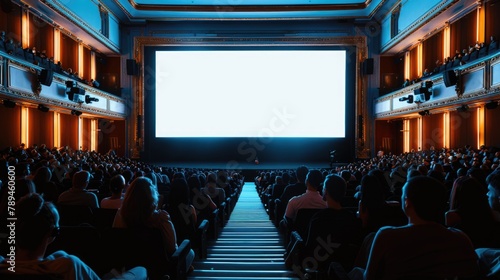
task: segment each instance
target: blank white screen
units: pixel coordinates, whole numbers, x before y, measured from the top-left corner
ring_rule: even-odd
[[[344,50],[289,50],[272,51],[266,50],[248,51],[233,50],[229,51],[156,51],[156,137],[345,137],[345,81],[346,55]]]

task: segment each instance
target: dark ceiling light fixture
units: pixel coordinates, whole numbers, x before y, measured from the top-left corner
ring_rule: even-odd
[[[490,101],[491,102],[485,104],[485,108],[488,109],[493,110],[491,109],[496,109],[498,107],[499,103],[498,101],[493,101],[494,100]]]
[[[427,116],[431,115],[431,114],[429,110],[424,110],[417,113],[422,116]]]
[[[39,111],[40,109],[40,111],[45,113],[49,111],[49,108],[42,104],[39,104],[37,108]]]
[[[87,104],[91,104],[93,102],[99,102],[99,99],[94,97],[92,97],[88,95],[86,95],[85,98],[85,103]]]
[[[456,109],[458,110],[456,111],[461,112],[467,112],[469,110],[469,106],[466,104],[464,104]]]
[[[17,105],[16,104],[14,101],[8,100],[3,100],[3,105],[8,108],[13,108]]]
[[[72,110],[71,113],[71,115],[79,116],[82,115],[82,112],[77,110]]]

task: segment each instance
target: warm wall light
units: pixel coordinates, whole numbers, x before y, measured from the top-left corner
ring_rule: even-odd
[[[30,32],[29,27],[29,12],[27,9],[23,9],[22,14],[22,27],[21,25],[22,31],[22,43],[23,49],[28,48],[30,45],[29,36]]]
[[[443,115],[443,143],[444,147],[450,147],[450,116],[449,112],[444,112]]]
[[[21,110],[21,142],[24,143],[25,143],[26,147],[29,147],[29,108],[27,107],[22,107]]]
[[[83,54],[84,48],[82,44],[79,44],[78,47],[78,75],[81,77],[83,77],[84,69],[84,63]]]
[[[484,115],[484,111],[485,111],[483,107],[479,107],[478,109],[477,107],[477,138],[478,136],[477,143],[477,148],[479,149],[481,145],[484,145],[485,138]]]
[[[97,125],[98,123],[96,119],[92,119],[91,122],[91,129],[90,134],[91,132],[90,145],[90,150],[93,151],[97,151],[97,146],[98,140],[97,135],[98,137],[97,129]]]
[[[59,29],[55,28],[54,29],[54,62],[56,63],[60,61],[61,54],[60,51],[61,51],[60,44],[60,38],[61,34]]]
[[[54,112],[54,147],[60,147],[61,138],[60,123],[60,113],[56,112]]]

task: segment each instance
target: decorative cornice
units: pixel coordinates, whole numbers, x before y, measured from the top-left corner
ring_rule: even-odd
[[[82,27],[87,33],[98,40],[102,42],[118,54],[120,51],[119,47],[112,41],[97,30],[96,30],[84,20],[79,17],[64,5],[60,4],[58,0],[39,0],[44,4],[51,9],[74,24],[74,25]],[[75,37],[70,33],[64,30],[61,30],[66,34],[70,36],[75,39]]]
[[[233,12],[237,13],[242,12],[286,12],[309,11],[324,11],[347,10],[362,10],[369,6],[372,0],[367,0],[362,3],[358,3],[354,4],[350,3],[326,4],[315,4],[293,5],[246,5],[242,4],[232,5],[224,5],[222,1],[220,5],[183,5],[161,4],[141,4],[137,3],[133,0],[128,0],[129,4],[136,10],[143,11],[181,12],[212,12],[216,13],[225,12]]]
[[[392,47],[397,44],[405,38],[410,35],[418,28],[426,24],[435,18],[445,10],[449,8],[460,0],[454,0],[450,2],[446,1],[443,1],[430,10],[424,15],[414,22],[401,32],[400,32],[390,40],[386,44],[381,47],[381,53],[385,52]]]

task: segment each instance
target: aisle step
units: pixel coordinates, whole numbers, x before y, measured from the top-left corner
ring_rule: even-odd
[[[238,201],[229,219],[216,240],[209,245],[207,258],[203,260],[198,260],[193,263],[194,270],[187,278],[191,280],[223,279],[242,280],[248,279],[257,280],[295,280],[300,279],[285,267],[283,255],[285,251],[282,239],[276,228],[269,219],[252,183],[245,183]]]

